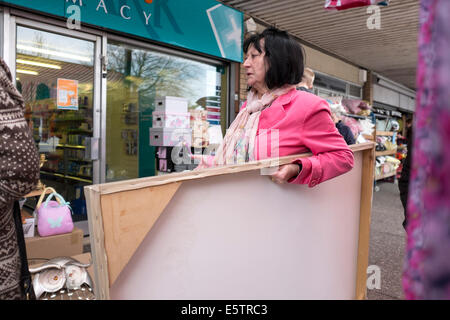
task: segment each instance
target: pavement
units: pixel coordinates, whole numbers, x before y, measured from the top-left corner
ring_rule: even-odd
[[[371,220],[370,235],[369,260],[369,265],[375,265],[380,268],[381,280],[380,289],[367,289],[367,300],[400,300],[404,298],[401,282],[406,241],[406,233],[402,226],[403,218],[403,207],[400,199],[398,187],[397,183],[385,182],[377,182],[378,191],[374,191]]]

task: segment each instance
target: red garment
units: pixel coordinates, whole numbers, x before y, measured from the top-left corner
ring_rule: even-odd
[[[389,0],[383,0],[385,1],[379,0],[326,0],[324,8],[326,9],[335,10],[344,10],[358,7],[375,5],[386,6],[389,4]]]
[[[311,152],[313,156],[296,159],[293,163],[302,163],[302,170],[298,177],[288,182],[296,184],[306,184],[310,187],[350,171],[353,167],[354,161],[353,153],[339,133],[332,119],[328,103],[316,95],[294,89],[273,101],[271,106],[263,110],[261,114],[256,138],[255,159],[264,159],[272,156],[270,142],[273,135],[271,130],[277,129],[279,137],[279,157]],[[262,148],[267,140],[267,149]]]

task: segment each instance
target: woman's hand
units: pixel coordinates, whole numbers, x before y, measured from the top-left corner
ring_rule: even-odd
[[[281,184],[287,183],[290,179],[296,177],[300,172],[300,168],[298,164],[288,164],[280,167],[278,171],[277,171],[273,174],[271,176],[272,181],[276,183]]]

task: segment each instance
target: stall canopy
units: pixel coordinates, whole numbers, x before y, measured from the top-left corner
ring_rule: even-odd
[[[273,25],[288,32],[303,41],[361,67],[369,69],[410,88],[415,90],[416,82],[417,47],[419,0],[391,0],[388,7],[379,7],[379,29],[375,23],[377,12],[368,7],[363,7],[339,11],[331,11],[324,9],[325,1],[315,0],[279,0],[275,1],[261,0],[222,0],[221,2],[242,11],[246,14],[268,25]]]

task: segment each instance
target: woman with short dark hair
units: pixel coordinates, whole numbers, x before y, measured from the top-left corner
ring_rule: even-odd
[[[304,71],[304,56],[302,47],[285,32],[274,28],[270,28],[259,34],[255,34],[245,40],[244,45],[244,53],[247,53],[251,46],[260,53],[264,52],[264,57],[268,64],[265,76],[265,83],[268,89],[274,89],[279,88],[287,84],[295,85],[301,82]]]
[[[286,183],[306,184],[311,187],[351,170],[354,161],[353,154],[332,121],[329,107],[326,101],[316,96],[296,89],[296,85],[301,81],[304,69],[304,58],[302,46],[285,32],[270,27],[260,34],[253,35],[244,42],[245,57],[243,65],[246,71],[248,90],[247,101],[228,130],[214,158],[204,159],[200,167],[239,163],[273,157],[311,152],[313,156],[297,159],[290,164],[282,166],[272,176],[272,180],[277,183]]]

